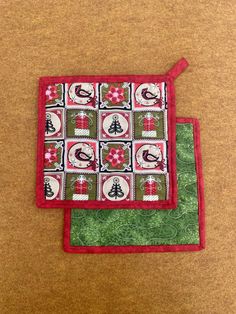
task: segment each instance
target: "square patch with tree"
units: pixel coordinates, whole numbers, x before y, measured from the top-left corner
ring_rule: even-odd
[[[46,112],[45,131],[45,139],[49,139],[47,140],[54,139],[64,139],[64,109],[58,108],[54,108],[56,109],[47,109]]]
[[[44,192],[46,200],[62,200],[63,198],[63,189],[64,177],[64,173],[62,172],[45,172],[44,175]]]
[[[129,201],[133,199],[133,191],[132,187],[133,185],[133,181],[132,183],[133,176],[130,174],[112,173],[114,174],[100,174],[100,180],[99,184],[100,190],[100,199],[103,201],[109,200],[110,201]]]
[[[132,138],[132,113],[128,111],[121,111],[123,110],[117,111],[115,110],[111,112],[112,111],[103,111],[101,110],[99,115],[100,127],[99,132],[100,130],[100,139],[103,140],[117,140],[115,139],[131,140]]]

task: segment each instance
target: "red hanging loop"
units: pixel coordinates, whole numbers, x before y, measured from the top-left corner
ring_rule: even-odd
[[[184,58],[181,58],[166,74],[173,78],[174,79],[178,77],[188,66],[189,65],[188,61]]]

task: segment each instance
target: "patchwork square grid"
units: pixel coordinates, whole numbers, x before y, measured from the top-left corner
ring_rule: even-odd
[[[173,121],[175,121],[175,105],[173,92],[171,86],[172,82],[168,77],[155,75],[151,77],[141,76],[74,77],[60,78],[42,78],[40,82],[39,111],[39,136],[38,145],[39,155],[43,157],[44,163],[38,158],[38,184],[37,203],[39,207],[74,207],[85,206],[85,208],[126,208],[159,209],[174,208],[176,204],[175,151],[175,129]]]

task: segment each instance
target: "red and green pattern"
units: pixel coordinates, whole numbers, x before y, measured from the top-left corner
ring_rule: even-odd
[[[166,177],[163,175],[135,175],[135,199],[144,201],[165,200],[167,191],[166,190]]]
[[[109,83],[111,84],[105,83],[101,84],[100,90],[101,100],[101,107],[113,109],[111,108],[130,108],[130,84],[125,82],[120,82],[122,83]]]
[[[164,112],[162,111],[158,112],[148,111],[144,111],[142,112],[135,112],[134,115],[134,126],[135,124],[134,133],[134,138],[137,139],[146,139],[144,138],[151,139],[165,139],[165,130],[166,126],[165,125]]]
[[[88,110],[84,110],[70,109],[72,110],[67,110],[66,123],[67,128],[66,133],[67,133],[67,137],[73,137],[75,138],[80,137],[96,139],[97,137],[97,113],[96,111]]]
[[[47,84],[45,91],[46,96],[45,135],[44,172],[62,172],[63,176],[59,180],[61,194],[59,199],[77,201],[86,201],[93,200],[98,201],[107,200],[117,202],[128,201],[150,201],[155,202],[168,199],[169,180],[167,143],[168,139],[168,130],[167,82],[133,82],[130,78],[126,81],[105,82],[89,81],[65,81],[54,84]],[[92,190],[87,194],[79,192],[79,188],[85,189],[88,182]],[[144,184],[149,194],[142,193]],[[57,185],[55,180],[50,179],[56,190]],[[140,180],[146,178],[147,182],[142,185]],[[48,196],[47,200],[53,200],[53,196]],[[75,182],[71,183],[71,178],[76,178]],[[155,189],[154,182],[160,184]],[[105,183],[104,178],[110,181]],[[147,187],[149,180],[151,185]]]
[[[44,162],[44,169],[47,170],[63,170],[63,147],[64,145],[62,141],[55,142],[53,141],[51,142],[45,142]]]
[[[127,142],[121,142],[123,143],[115,142],[102,142],[101,144],[100,142],[101,148],[101,154],[100,152],[101,159],[100,166],[101,171],[114,171],[112,172],[121,171],[131,171],[132,167],[131,160],[131,143]]]
[[[96,175],[90,174],[68,174],[66,178],[66,184],[65,195],[66,199],[71,200],[96,200],[97,196],[97,179]]]
[[[55,84],[53,85],[48,85],[46,91],[46,105],[47,107],[58,106],[62,106],[64,105],[63,100],[63,93],[64,89],[63,88],[63,84]]]

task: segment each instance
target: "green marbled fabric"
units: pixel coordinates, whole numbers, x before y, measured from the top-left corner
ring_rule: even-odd
[[[71,216],[71,246],[106,246],[139,245],[164,245],[187,244],[199,244],[198,208],[197,189],[195,165],[194,153],[193,124],[177,124],[177,166],[178,188],[178,208],[174,210],[92,210],[72,209]]]

